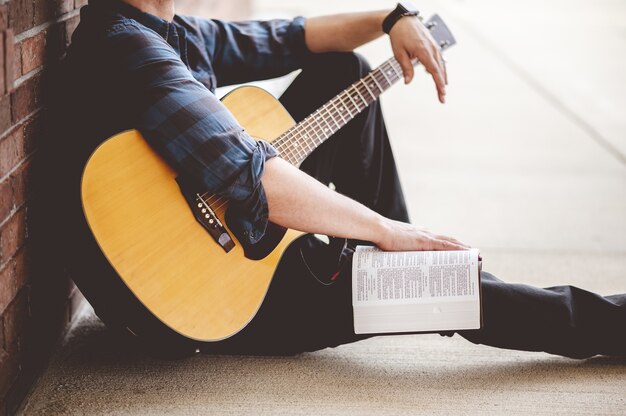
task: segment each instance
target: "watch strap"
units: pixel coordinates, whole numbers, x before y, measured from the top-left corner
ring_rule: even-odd
[[[419,11],[411,3],[407,2],[400,2],[392,12],[384,19],[382,27],[384,33],[389,34],[394,25],[402,18],[406,16],[419,16]]]

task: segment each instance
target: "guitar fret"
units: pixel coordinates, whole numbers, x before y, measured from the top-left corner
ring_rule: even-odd
[[[347,95],[350,100],[354,105],[357,111],[357,113],[361,111],[361,110],[357,104],[349,93],[347,93]]]
[[[365,94],[367,92],[367,88],[364,88],[362,84],[360,83],[356,83],[358,84],[354,84],[354,88],[357,92],[361,98],[364,107],[368,107],[372,102],[373,101],[370,96],[366,97]]]
[[[317,131],[315,127],[312,122],[316,121],[314,115],[312,114],[309,118],[309,123],[307,134],[307,140],[305,143],[307,146],[307,152],[312,151],[314,147],[310,146],[317,138]]]
[[[329,115],[330,115],[331,120],[334,122],[335,126],[335,132],[339,130],[342,126],[338,123],[334,115],[332,109],[333,111],[334,106],[331,99],[331,101],[329,103],[325,104],[325,106],[330,103],[332,108],[330,108],[327,110]]]
[[[303,157],[302,153],[301,144],[300,143],[304,141],[303,130],[302,125],[300,128],[296,129],[295,134],[292,140],[292,147],[299,158]]]
[[[354,116],[350,110],[341,97],[345,94],[345,92],[339,95],[340,99],[340,100],[343,106],[347,111],[350,116],[350,118],[353,118]]]
[[[302,157],[303,156],[302,151],[300,145],[300,144],[297,140],[292,143],[292,148],[296,153],[298,157]]]
[[[288,143],[287,138],[290,134],[290,130],[286,132],[273,142],[273,144],[284,158],[290,157],[290,152],[287,151],[286,143],[287,145]]]
[[[324,121],[327,126],[331,136],[333,134],[336,132],[335,127],[329,122],[328,117],[332,120],[332,116],[329,109],[324,104]]]
[[[320,145],[322,141],[323,142],[324,139],[323,134],[323,129],[320,124],[319,121],[320,116],[319,115],[320,111],[319,109],[313,114],[317,114],[317,116],[314,116],[315,123],[317,126],[316,135],[319,139],[318,133],[317,135],[318,129],[322,134],[322,140],[320,141]]]
[[[311,115],[312,119],[315,123],[315,127],[314,125],[313,130],[315,132],[315,136],[316,138],[312,140],[316,140],[318,135],[319,134],[317,134],[320,128],[320,124],[318,120],[319,119],[319,115],[318,115],[320,110],[318,109]]]
[[[376,73],[375,77],[379,78],[379,80],[383,86],[383,90],[385,90],[391,85],[389,81],[387,80],[383,70],[382,71],[382,67],[380,67],[375,71]]]
[[[384,70],[382,70],[380,71],[388,84],[389,85],[391,85],[391,82],[387,76]]]
[[[304,155],[306,156],[309,152],[310,151],[314,150],[313,149],[310,145],[311,137],[311,135],[308,130],[303,134],[304,141],[303,139],[303,144],[306,145],[306,149],[302,151],[304,151]],[[311,127],[309,124],[309,129],[311,129]]]
[[[337,112],[343,121],[344,122],[343,126],[344,125],[347,123],[341,112],[337,107],[335,104],[334,99],[330,101],[332,105],[337,111]]]
[[[298,142],[294,142],[293,144],[292,142],[292,155],[296,157],[297,158],[301,158],[302,156],[301,151],[298,145]]]
[[[315,136],[312,143],[314,144],[313,149],[323,142],[325,140],[323,135],[323,131],[319,122],[319,110],[320,112],[319,108],[314,114],[313,112],[313,119],[315,123],[314,130]]]
[[[398,79],[402,78],[402,73],[398,71],[393,62],[392,61],[390,65],[391,67],[395,73]],[[396,64],[398,62],[394,60]]]
[[[378,96],[398,80],[402,78],[401,68],[396,60],[392,58],[346,89],[307,117],[300,123],[281,135],[275,142],[284,159],[295,165],[301,162],[316,148],[349,122],[354,117],[378,98]]]
[[[371,73],[367,75],[372,79],[378,88],[380,92],[381,92],[385,91],[383,89],[376,79],[372,74],[374,73],[372,71]]]
[[[375,94],[377,97],[382,91],[382,89],[377,84],[374,78],[372,77],[371,77],[371,73],[367,76],[370,76],[370,78],[369,85],[371,89],[376,91]]]
[[[363,103],[365,109],[366,106],[367,108],[368,103],[363,96],[360,91],[356,88],[356,84],[353,84],[352,87],[357,93],[361,99]]]
[[[385,65],[386,65],[387,70],[387,74],[390,78],[391,79],[391,83],[393,83],[399,79],[400,78],[398,73],[393,66],[391,61],[387,61]]]
[[[282,157],[290,163],[294,164],[297,159],[293,153],[294,152],[289,152],[281,150],[280,149],[280,153]]]
[[[330,136],[327,131],[329,131],[327,123],[325,122],[324,115],[321,107],[318,115],[319,119],[318,123],[320,128],[321,137],[321,141],[319,144],[323,143]]]
[[[375,96],[367,85],[368,84],[362,81],[364,80],[359,81],[362,83],[370,95],[372,100],[375,100],[376,98],[376,96]]]
[[[294,144],[290,142],[289,143],[289,147],[285,148],[284,152],[280,152],[283,153],[285,153],[289,158],[293,158],[295,160],[298,156],[299,158],[299,154],[297,154],[297,148],[296,150],[293,146]]]
[[[303,125],[303,128],[300,134],[300,140],[298,143],[299,149],[303,149],[303,146],[306,145],[309,139],[309,126]]]

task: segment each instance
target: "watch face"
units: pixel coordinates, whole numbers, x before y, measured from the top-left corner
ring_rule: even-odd
[[[403,2],[399,2],[398,5],[406,10],[406,12],[418,12],[418,11],[415,5],[414,6],[411,2],[405,1],[401,1]]]

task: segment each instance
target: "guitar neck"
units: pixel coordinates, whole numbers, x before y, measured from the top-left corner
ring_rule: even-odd
[[[403,77],[400,65],[393,56],[360,80],[356,82],[326,103],[320,108],[277,138],[272,143],[279,151],[284,159],[297,166],[315,149],[343,127],[363,110],[376,100],[379,96],[396,82]]]
[[[313,151],[378,98],[385,91],[403,77],[401,67],[394,56],[329,101],[313,113],[278,137],[272,143],[280,152],[284,159],[297,166]],[[444,22],[438,15],[434,15],[424,24],[442,50],[446,49],[454,45],[456,41]],[[418,64],[417,60],[413,60],[413,65]]]

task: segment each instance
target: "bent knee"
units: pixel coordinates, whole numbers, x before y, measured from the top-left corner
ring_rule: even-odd
[[[352,52],[346,52],[345,55],[346,55],[345,60],[347,61],[346,66],[349,71],[351,75],[350,82],[354,82],[359,80],[366,75],[372,70],[371,66],[366,58],[362,55],[358,53]]]
[[[317,72],[326,72],[331,73],[334,80],[349,84],[357,81],[371,71],[371,67],[367,59],[363,56],[354,52],[331,52],[329,53],[315,54],[312,58],[311,64]]]
[[[362,55],[358,53],[352,52],[348,54],[352,55],[352,59],[356,61],[356,65],[359,76],[359,78],[367,74],[372,70],[371,65],[370,65],[368,60]]]

